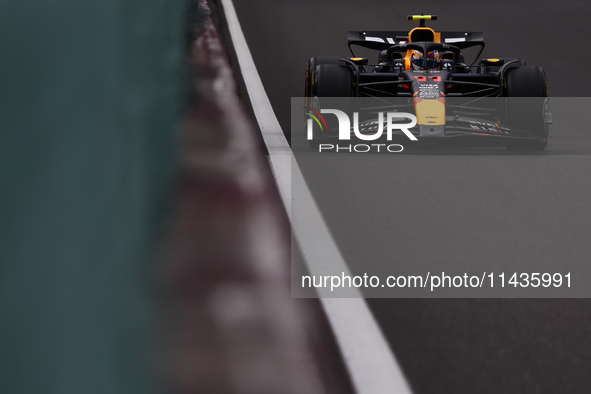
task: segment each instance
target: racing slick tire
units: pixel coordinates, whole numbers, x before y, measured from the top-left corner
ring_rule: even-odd
[[[316,67],[314,82],[312,93],[313,96],[322,97],[353,97],[353,73],[349,67],[335,64],[324,64]]]
[[[352,70],[347,66],[336,64],[322,64],[315,67],[311,89],[311,107],[320,113],[322,98],[337,97],[353,97],[353,88],[354,78]],[[317,148],[319,143],[316,137],[318,133],[318,127],[315,123],[313,126],[313,139],[308,141],[311,147]],[[336,117],[330,116],[326,120],[329,129],[334,128],[338,129],[338,123]],[[339,108],[347,113],[352,113],[351,108]]]
[[[337,65],[342,64],[339,57],[319,56],[317,57],[313,57],[308,60],[306,72],[305,85],[305,96],[307,101],[306,104],[307,106],[311,106],[312,89],[316,67],[325,64],[335,64]]]
[[[542,139],[542,141],[537,139],[525,140],[514,140],[507,143],[506,148],[511,151],[542,151],[547,147],[548,135],[548,126],[546,122],[546,116],[548,112],[548,106],[547,81],[545,73],[541,67],[533,66],[522,66],[511,69],[507,72],[504,96],[509,98],[507,101],[506,113],[508,124],[515,127],[530,130],[536,138]]]

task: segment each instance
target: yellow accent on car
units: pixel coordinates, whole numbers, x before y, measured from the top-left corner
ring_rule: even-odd
[[[407,52],[404,59],[405,65],[405,70],[409,71],[410,69],[411,71],[411,66],[412,50],[407,50]]]
[[[488,60],[486,61],[493,62],[497,62],[501,60],[497,58],[490,58],[485,60]]]
[[[364,59],[365,58],[356,57],[354,58],[350,58],[350,60],[355,61],[360,61]]]
[[[417,119],[417,124],[430,126],[445,125],[445,105],[442,99],[414,99],[418,101],[415,105],[415,111]]]
[[[409,42],[412,42],[412,38],[413,32],[418,31],[429,31],[432,33],[433,37],[433,42],[441,42],[437,39],[440,39],[440,35],[433,30],[433,29],[426,27],[417,27],[410,30],[408,38]]]
[[[432,20],[432,15],[412,15],[410,16],[409,16],[408,20],[410,20],[414,21],[423,19],[424,20]]]
[[[412,29],[409,33],[408,38],[408,42],[412,42],[411,38],[413,34],[413,32],[418,31],[430,31],[433,35],[433,42],[441,43],[441,35],[439,32],[435,32],[434,30],[427,27],[417,27]],[[412,50],[408,50],[404,58],[405,62],[405,70],[411,70],[411,64]]]

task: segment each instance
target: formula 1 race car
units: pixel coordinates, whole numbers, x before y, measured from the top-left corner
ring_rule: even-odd
[[[506,146],[508,150],[527,151],[540,151],[546,149],[548,137],[548,124],[552,123],[548,100],[546,75],[541,67],[526,65],[525,61],[515,58],[489,58],[478,60],[484,48],[483,32],[436,32],[425,25],[425,20],[437,20],[436,15],[410,15],[407,20],[419,21],[419,26],[409,31],[348,31],[348,45],[353,57],[313,57],[308,61],[305,84],[306,107],[319,115],[330,97],[347,97],[352,104],[344,110],[349,113],[358,112],[358,132],[375,133],[375,127],[364,127],[375,123],[375,113],[386,110],[413,113],[416,117],[416,124],[410,130],[419,145],[470,144],[494,144]],[[320,127],[314,124],[314,131],[308,133],[310,145],[316,147],[324,141],[337,138],[339,128],[324,126],[318,121]],[[351,46],[358,46],[379,52],[376,64],[370,64],[369,59],[355,56]],[[475,60],[467,66],[463,52],[476,52]],[[374,104],[368,106],[366,98],[372,99]],[[394,132],[394,137],[405,137],[399,132]]]

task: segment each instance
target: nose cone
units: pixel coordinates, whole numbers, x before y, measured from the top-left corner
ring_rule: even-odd
[[[443,137],[444,135],[445,125],[419,125],[419,137],[423,138],[436,137]]]
[[[434,98],[422,98],[418,97],[414,98],[413,102],[417,119],[417,123],[420,125],[432,126],[445,125],[445,99],[438,97],[440,93],[437,86],[433,87],[429,86],[432,91],[425,90],[419,93],[419,96],[431,94]]]

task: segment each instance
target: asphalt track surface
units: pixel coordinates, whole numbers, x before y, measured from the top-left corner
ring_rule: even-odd
[[[540,154],[517,155],[498,148],[453,148],[420,150],[397,156],[373,155],[353,162],[330,179],[316,175],[309,169],[302,169],[329,226],[348,263],[362,265],[365,258],[377,259],[395,254],[398,259],[452,260],[512,263],[543,261],[585,264],[588,260],[591,235],[589,200],[591,193],[591,137],[586,122],[575,122],[559,129],[552,128],[548,150]],[[440,20],[429,24],[437,30],[484,31],[487,44],[484,56],[525,58],[529,65],[541,65],[547,72],[550,96],[591,97],[591,78],[586,76],[591,59],[585,40],[591,35],[591,24],[587,21],[591,6],[587,1],[499,1],[493,2],[433,1],[405,2],[383,1],[302,1],[234,0],[239,19],[269,97],[284,131],[290,128],[290,98],[302,96],[306,60],[314,55],[346,56],[346,30],[398,30],[412,27],[404,18],[411,13],[436,13]],[[591,301],[587,299],[368,299],[370,305],[413,388],[416,393],[591,393]],[[293,150],[306,149],[303,136],[293,134]],[[392,192],[397,199],[409,203],[404,209],[392,208]],[[443,203],[428,204],[427,195]],[[585,105],[571,110],[586,111]],[[392,183],[405,186],[393,189]]]

